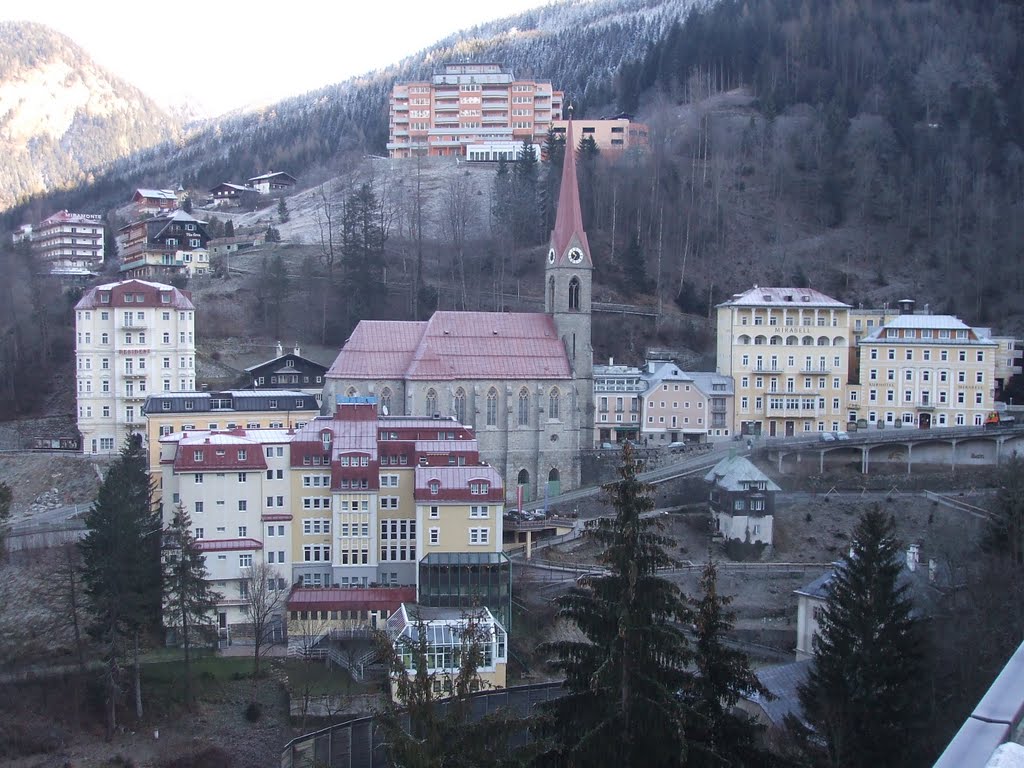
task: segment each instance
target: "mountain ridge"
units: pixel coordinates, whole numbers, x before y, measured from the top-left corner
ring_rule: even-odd
[[[36,194],[81,184],[117,158],[180,136],[180,123],[137,88],[100,66],[76,42],[44,25],[32,22],[0,22],[0,117],[0,151],[6,158],[0,169],[0,210]]]

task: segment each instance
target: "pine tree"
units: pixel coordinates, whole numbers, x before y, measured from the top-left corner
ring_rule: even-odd
[[[0,558],[2,558],[6,550],[5,542],[7,531],[12,514],[13,493],[9,485],[5,482],[0,482]]]
[[[213,623],[212,613],[220,597],[212,588],[208,580],[204,557],[193,536],[190,516],[183,506],[179,505],[174,512],[171,522],[164,532],[164,617],[166,626],[173,628],[184,651],[184,690],[186,706],[192,705],[191,648],[196,638],[201,636]]]
[[[716,563],[709,561],[701,575],[701,597],[692,600],[695,638],[694,675],[684,695],[689,711],[686,731],[690,749],[686,766],[752,766],[769,764],[769,758],[756,744],[759,727],[751,718],[733,709],[739,700],[754,693],[771,698],[771,693],[763,687],[750,667],[749,660],[745,653],[727,646],[724,639],[734,626],[735,613],[728,608],[733,598],[718,594]]]
[[[907,584],[901,584],[902,554],[893,519],[876,508],[866,513],[855,528],[852,549],[842,559],[828,586],[828,595],[814,645],[814,661],[807,681],[798,691],[806,720],[826,746],[828,765],[846,768],[911,766],[923,725],[923,645],[918,626],[911,618],[912,606]]]
[[[537,731],[554,739],[556,745],[548,756],[553,764],[571,766],[675,766],[683,764],[687,747],[684,732],[685,711],[680,692],[687,686],[691,675],[685,670],[693,655],[678,624],[690,624],[691,610],[675,585],[657,575],[657,569],[673,564],[665,549],[673,542],[657,532],[661,524],[657,518],[643,516],[654,507],[649,487],[637,477],[642,468],[628,443],[624,448],[619,481],[604,487],[616,511],[615,519],[602,519],[586,531],[589,538],[606,547],[602,560],[609,574],[591,579],[587,585],[575,587],[558,600],[559,616],[573,621],[588,640],[555,642],[545,647],[555,655],[554,667],[564,673],[567,695],[544,706],[550,719]]]
[[[984,549],[992,554],[1006,558],[1012,565],[1019,568],[1024,566],[1024,461],[1014,456],[999,472],[996,500],[983,541]]]
[[[537,194],[538,176],[538,159],[535,147],[529,140],[524,139],[513,167],[512,180],[512,209],[511,213],[512,233],[517,246],[527,246],[536,244],[538,237],[538,198]]]
[[[287,223],[290,219],[290,215],[285,198],[281,196],[278,203],[277,210],[278,218],[280,223]]]
[[[224,224],[224,237],[233,237],[235,233],[234,224],[232,219],[227,219]]]
[[[135,651],[135,694],[137,715],[141,717],[141,694],[138,670],[138,635],[154,625],[159,615],[160,594],[158,540],[159,524],[150,502],[150,488],[145,456],[139,434],[129,436],[119,458],[109,469],[95,501],[85,518],[87,533],[80,543],[83,562],[82,582],[93,609],[94,621],[89,631],[106,646],[107,734],[111,738],[116,727],[116,706],[120,691],[120,673],[128,639],[132,638]]]

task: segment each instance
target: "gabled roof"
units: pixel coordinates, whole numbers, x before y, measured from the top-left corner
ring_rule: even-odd
[[[710,470],[704,478],[706,482],[713,483],[724,490],[735,491],[741,491],[746,489],[744,483],[760,482],[765,484],[765,490],[772,491],[781,491],[780,487],[746,458],[741,456],[731,456],[723,459]]]
[[[274,178],[287,179],[294,183],[296,182],[296,178],[285,172],[270,172],[247,179],[249,183],[266,180]]]
[[[190,299],[190,294],[172,286],[138,279],[132,279],[123,281],[103,284],[89,289],[75,306],[76,310],[130,306],[138,308],[147,307],[159,307],[167,309],[194,310],[194,306]],[[124,303],[123,298],[126,293],[131,293],[136,297],[141,294],[145,298],[140,302],[136,300],[130,304]],[[109,294],[109,300],[105,302],[101,301],[101,294]],[[169,296],[166,303],[163,299],[165,295]]]
[[[210,193],[222,188],[226,188],[238,192],[257,192],[253,187],[245,185],[241,185],[228,182],[223,182],[210,189]]]
[[[327,377],[345,379],[376,379],[401,378],[414,380],[505,379],[570,379],[572,374],[563,343],[559,338],[552,317],[546,314],[438,311],[426,322],[382,321],[361,321],[328,371]]]
[[[150,199],[171,200],[177,200],[177,195],[173,190],[167,189],[160,189],[138,188],[134,196]]]
[[[556,266],[567,265],[575,267],[594,267],[586,233],[583,226],[576,167],[576,150],[573,133],[573,124],[571,118],[568,123],[563,154],[563,168],[555,224],[551,234],[550,247],[554,252]],[[583,253],[583,261],[578,264],[572,264],[568,259],[568,252],[575,244]]]
[[[692,382],[693,380],[689,374],[681,370],[675,363],[668,361],[649,361],[652,363],[657,362],[661,363],[651,372],[644,372],[643,377],[647,387],[643,394],[650,393],[666,380],[671,380],[675,382]]]
[[[849,305],[832,298],[816,290],[808,288],[780,287],[761,287],[754,284],[754,287],[742,293],[734,294],[731,299],[717,306],[786,306],[820,308],[851,308]]]
[[[883,326],[879,326],[861,340],[859,344],[886,342],[940,344],[944,343],[969,344],[988,346],[996,346],[999,344],[990,338],[990,334],[983,333],[986,329],[974,329],[955,316],[947,315],[906,315],[897,316]],[[911,334],[914,338],[907,338],[900,334],[898,338],[887,338],[886,333],[888,329],[901,330],[922,330],[949,331],[951,336],[960,331],[967,331],[967,339],[956,339],[918,338],[916,334]]]
[[[244,369],[248,374],[260,368],[276,365],[290,359],[303,362],[307,367],[315,369],[321,369],[326,372],[328,367],[317,362],[305,357],[291,353],[287,353],[269,360],[255,364]],[[275,369],[272,373],[281,373],[298,372],[297,368],[282,367],[279,370]]]
[[[756,672],[759,681],[775,698],[770,700],[755,692],[746,698],[760,706],[774,725],[782,725],[787,715],[791,714],[801,717],[802,711],[798,695],[798,688],[807,678],[813,663],[813,658],[800,661],[762,668]]]

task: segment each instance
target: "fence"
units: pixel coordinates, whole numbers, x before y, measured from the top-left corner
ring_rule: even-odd
[[[375,715],[352,720],[295,738],[285,746],[281,756],[281,768],[387,768],[389,764],[384,747],[384,736],[378,729]],[[561,696],[563,692],[561,681],[480,692],[469,697],[469,719],[475,722],[489,714],[503,709],[521,717],[530,715],[536,705]],[[530,737],[525,731],[516,736],[515,741],[525,743]],[[443,713],[447,706],[447,702],[439,702],[438,706]],[[408,730],[408,719],[403,717],[402,726]]]

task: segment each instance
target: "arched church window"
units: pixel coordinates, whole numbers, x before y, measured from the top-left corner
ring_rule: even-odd
[[[425,410],[428,417],[438,413],[437,406],[437,395],[435,390],[432,388],[426,392]]]
[[[557,387],[551,390],[549,396],[548,418],[552,420],[558,420],[559,418],[560,393]]]
[[[558,482],[560,479],[560,474],[557,468],[552,468],[549,473],[549,479],[548,477],[549,482]]]
[[[523,387],[520,391],[519,395],[518,416],[518,425],[525,426],[529,424],[529,393],[526,387]]]
[[[384,387],[381,391],[379,404],[380,408],[380,413],[383,414],[391,415],[391,408],[392,392],[389,387]]]
[[[549,278],[548,289],[549,290],[548,305],[552,313],[555,309],[555,279],[553,276]]]
[[[573,277],[569,283],[569,310],[580,310],[580,290],[581,288],[579,278]]]
[[[497,413],[498,395],[496,389],[492,387],[487,394],[486,413],[486,426],[496,426],[497,422]]]
[[[526,469],[522,469],[518,474],[517,483],[519,485],[529,485],[530,479],[529,473]]]
[[[466,410],[466,393],[461,387],[456,390],[453,402],[453,406],[456,419],[460,424],[465,424]]]

